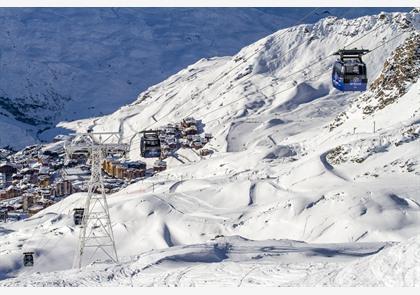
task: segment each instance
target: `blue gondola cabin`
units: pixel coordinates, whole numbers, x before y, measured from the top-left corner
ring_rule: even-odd
[[[332,83],[335,88],[341,91],[366,91],[368,79],[367,78],[366,64],[363,62],[361,56],[369,52],[369,50],[361,49],[354,49],[350,50],[340,50],[333,54],[341,56],[334,64],[332,74]]]

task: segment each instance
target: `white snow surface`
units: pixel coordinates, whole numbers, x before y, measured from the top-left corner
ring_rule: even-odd
[[[1,8],[0,13],[1,39],[0,52],[0,147],[9,146],[18,149],[41,140],[51,140],[57,133],[69,131],[54,128],[58,122],[108,114],[133,100],[139,92],[159,82],[203,57],[232,55],[244,46],[280,29],[298,23],[306,15],[305,22],[314,22],[324,16],[332,14],[352,17],[380,12],[381,8],[324,8],[309,14],[315,8],[279,9],[274,13],[268,9],[248,8]],[[397,10],[391,7],[382,10]]]
[[[347,44],[372,49],[386,41],[390,41],[364,57],[370,82],[378,76],[386,59],[419,25],[419,15],[412,13],[389,13],[378,16],[367,16],[352,20],[326,18],[312,25],[302,25],[282,30],[246,47],[233,57],[203,59],[142,93],[135,102],[108,116],[62,124],[62,127],[83,131],[92,126],[95,131],[121,131],[124,142],[131,142],[130,158],[139,159],[139,140],[135,133],[146,128],[177,122],[190,115],[202,120],[205,130],[215,137],[209,144],[215,153],[203,159],[188,149],[179,151],[186,164],[170,158],[167,170],[153,177],[134,184],[108,197],[114,232],[122,264],[92,264],[82,270],[71,270],[79,229],[72,224],[72,208],[83,206],[85,194],[75,194],[26,220],[10,224],[0,224],[0,272],[5,280],[0,282],[4,286],[72,286],[89,285],[182,286],[219,285],[316,286],[419,286],[420,184],[419,160],[420,103],[418,82],[407,85],[408,91],[396,101],[370,116],[354,108],[345,123],[330,131],[328,126],[340,112],[347,110],[360,93],[341,93],[332,88],[330,80],[330,67],[335,58],[325,59],[312,67],[308,66]],[[353,157],[364,161],[329,162],[328,155],[340,145],[345,146]],[[35,250],[34,268],[22,268],[22,252],[26,250]],[[223,79],[209,86],[215,78],[230,70]],[[240,59],[262,49],[243,64]],[[305,72],[288,77],[300,68],[306,68]],[[412,129],[412,136],[407,139],[405,132]],[[375,134],[372,126],[373,120],[377,123]]]

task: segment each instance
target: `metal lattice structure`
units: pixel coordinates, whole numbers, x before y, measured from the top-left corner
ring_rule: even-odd
[[[74,154],[84,154],[90,157],[91,171],[91,177],[88,186],[88,193],[85,204],[80,234],[79,235],[79,242],[74,261],[74,267],[82,267],[84,262],[89,262],[100,252],[106,257],[115,263],[119,261],[114,238],[109,211],[102,175],[102,164],[105,157],[110,154],[126,155],[129,150],[129,145],[120,143],[121,139],[119,133],[107,133],[88,133],[76,134],[72,141],[65,144],[65,149],[67,158],[71,158]],[[90,248],[90,258],[86,258]]]

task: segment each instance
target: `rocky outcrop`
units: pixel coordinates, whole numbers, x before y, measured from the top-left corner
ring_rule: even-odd
[[[351,108],[356,108],[362,111],[364,115],[371,115],[380,110],[394,103],[407,92],[412,85],[417,82],[420,72],[420,33],[414,31],[404,42],[404,43],[395,49],[393,53],[385,62],[382,70],[379,76],[373,81],[368,90],[357,98],[353,103]],[[341,112],[329,126],[330,131],[344,123],[348,118],[348,112]]]

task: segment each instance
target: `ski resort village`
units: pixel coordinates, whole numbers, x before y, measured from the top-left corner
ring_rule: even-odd
[[[76,192],[87,192],[91,172],[88,159],[89,154],[83,148],[76,150],[74,155],[65,147],[83,136],[71,135],[67,136],[59,135],[54,138],[54,142],[50,144],[29,146],[16,153],[1,149],[0,178],[0,218],[4,222],[26,218]],[[126,155],[129,150],[129,146],[124,144],[102,159],[102,168],[104,179],[104,190],[107,194],[116,192],[130,184],[144,179],[166,169],[168,164],[163,160],[170,156],[176,159],[181,163],[185,163],[176,152],[179,148],[190,149],[200,158],[211,154],[213,150],[205,149],[204,146],[212,137],[210,133],[204,133],[200,124],[193,117],[189,117],[176,124],[168,124],[161,129],[142,131],[141,148],[138,152],[144,157],[150,157],[157,158],[153,163],[149,161],[149,165],[143,161],[128,161]],[[117,135],[110,133],[98,134],[112,137]]]
[[[49,60],[36,63],[42,45],[29,45],[34,81],[24,85],[15,98],[8,90],[22,74],[22,69],[10,70],[10,78],[0,78],[0,287],[97,286],[306,286],[393,286],[420,286],[420,14],[419,8],[348,16],[349,10],[343,9],[333,15],[327,9],[311,8],[304,14],[283,16],[285,25],[240,46],[237,52],[227,55],[211,50],[180,68],[162,57],[162,63],[177,70],[163,77],[163,67],[141,74],[151,83],[129,101],[118,104],[118,97],[102,90],[94,75],[107,75],[110,85],[103,86],[118,89],[116,64],[123,62],[114,50],[97,49],[83,33],[71,32],[71,44],[59,50],[52,45]],[[221,46],[216,38],[211,42],[203,36],[190,34],[179,42],[168,37],[166,45],[150,47],[134,38],[157,38],[152,31],[140,32],[133,28],[122,31],[115,25],[111,34],[99,42],[112,46],[117,42],[136,43],[137,49],[122,46],[119,53],[130,58],[135,68],[146,67],[157,50],[184,52],[191,46]],[[106,70],[95,70],[91,76],[84,73],[73,85],[75,92],[56,86],[73,79],[68,69],[90,67],[90,61],[84,58],[89,50],[100,57]],[[109,22],[127,20],[126,27],[136,20],[136,10],[91,9],[98,14],[94,21]],[[1,67],[12,67],[3,60],[12,59],[19,64],[11,42],[23,28],[9,20],[7,43],[0,45]],[[275,14],[249,8],[232,14],[232,29],[243,19],[255,21],[257,15],[275,18]],[[22,12],[22,23],[39,25],[54,9],[43,14],[29,9]],[[85,16],[76,9],[63,9],[61,13],[82,22]],[[158,10],[144,13],[144,26],[155,25],[153,16]],[[79,90],[90,78],[97,89]],[[53,76],[43,84],[36,79],[45,74]],[[222,12],[212,12],[212,18],[227,18]],[[105,29],[99,27],[92,36],[101,37]],[[110,112],[100,105],[109,103],[116,107]],[[136,83],[123,76],[127,88]],[[223,39],[224,46],[233,46],[234,42]],[[98,109],[87,107],[88,102],[96,103]],[[0,11],[3,21],[7,20],[8,14]],[[126,65],[127,72],[136,70]],[[80,65],[73,60],[78,55]],[[194,11],[189,18],[196,20]]]

